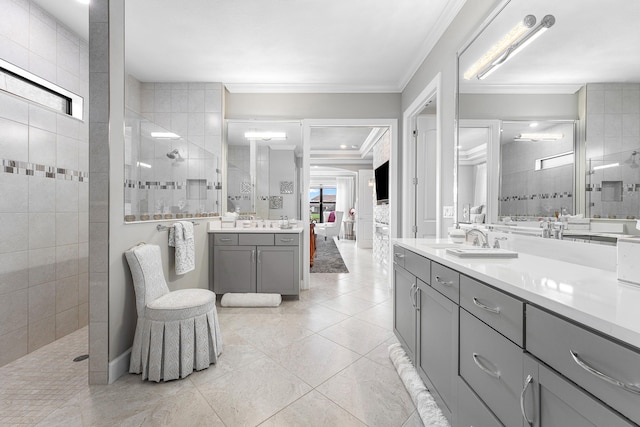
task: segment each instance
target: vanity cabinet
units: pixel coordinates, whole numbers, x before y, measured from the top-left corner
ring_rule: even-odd
[[[528,425],[535,427],[630,427],[636,425],[627,420],[581,389],[577,387],[552,370],[529,355],[525,355],[524,363],[525,367],[524,372],[526,376],[525,383],[521,395],[523,418],[526,417]]]
[[[538,359],[563,375],[583,389],[634,422],[640,424],[640,351],[625,346],[532,305],[527,305],[527,350]],[[609,411],[601,409],[597,413]]]
[[[282,295],[299,295],[300,271],[300,235],[295,233],[220,233],[210,233],[209,242],[210,254],[214,254],[210,263],[210,288],[219,295],[229,292],[238,293],[278,293]]]
[[[411,251],[394,246],[394,330],[395,334],[446,417],[451,421],[456,402],[456,390],[458,319],[457,304],[430,286],[433,265],[430,260]],[[457,273],[449,272],[452,278],[457,277]]]

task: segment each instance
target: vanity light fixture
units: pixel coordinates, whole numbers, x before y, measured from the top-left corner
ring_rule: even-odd
[[[172,132],[151,132],[151,136],[152,138],[161,139],[180,139],[180,136]]]
[[[142,162],[138,162],[135,164],[139,167],[147,168],[151,168],[153,167],[149,164]]]
[[[265,141],[282,140],[286,140],[286,132],[261,131],[249,131],[244,133],[244,137],[249,140],[261,140]]]
[[[533,122],[529,124],[529,127],[534,128],[540,125],[539,124],[538,122]]]
[[[90,4],[90,0],[77,0],[79,3],[88,5]]]
[[[592,169],[595,171],[596,170],[605,169],[619,166],[619,163],[609,163],[611,164],[607,164],[593,167]]]
[[[475,78],[482,80],[487,77],[546,31],[555,24],[555,17],[552,15],[546,15],[538,25],[534,27],[536,23],[536,19],[534,15],[527,15],[523,20],[493,46],[464,73],[464,78],[468,80]]]
[[[344,144],[343,144],[341,145],[340,146],[341,149],[345,149],[348,147]]]
[[[369,187],[373,187],[375,182],[374,178],[370,178],[368,181],[368,185]]]
[[[514,141],[521,142],[528,142],[549,141],[556,141],[561,139],[565,136],[561,133],[523,133],[515,136]]]

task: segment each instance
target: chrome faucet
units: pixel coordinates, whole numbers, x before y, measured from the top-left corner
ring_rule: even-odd
[[[484,248],[489,248],[488,237],[486,233],[479,229],[475,228],[472,228],[465,231],[465,239],[466,241],[471,233],[475,235],[473,242],[473,246],[480,246]]]
[[[553,224],[553,234],[555,239],[563,240],[563,233],[565,225],[563,222],[558,221],[554,223]]]
[[[499,249],[500,247],[500,241],[506,241],[508,240],[507,237],[495,237],[494,239],[493,248]]]
[[[540,228],[542,228],[542,237],[545,238],[550,238],[551,236],[551,223],[549,219],[544,220],[540,221]]]

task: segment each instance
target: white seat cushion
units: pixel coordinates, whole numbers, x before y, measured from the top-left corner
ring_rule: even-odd
[[[215,308],[216,294],[206,289],[194,288],[196,289],[183,289],[170,292],[156,299],[147,305],[145,311],[145,317],[151,320],[162,321],[173,321],[187,319],[203,315]]]

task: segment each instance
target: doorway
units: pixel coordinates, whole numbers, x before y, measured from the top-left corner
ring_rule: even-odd
[[[443,234],[442,230],[441,185],[442,178],[441,161],[441,151],[440,94],[441,75],[439,73],[406,110],[403,115],[403,125],[404,133],[402,150],[403,154],[403,168],[402,183],[404,206],[402,221],[402,236],[423,238],[428,237],[440,238]]]

